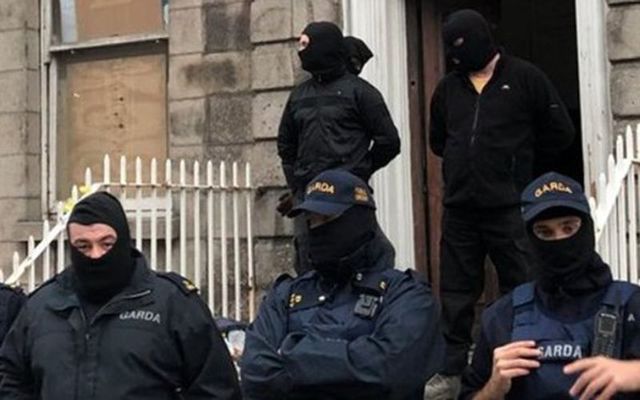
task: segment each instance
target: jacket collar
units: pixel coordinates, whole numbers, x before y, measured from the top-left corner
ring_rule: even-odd
[[[122,300],[142,297],[146,294],[151,294],[154,288],[153,281],[153,273],[148,266],[144,257],[139,251],[135,250],[134,258],[135,262],[135,270],[130,282],[121,292],[108,301],[106,305],[101,308],[105,309],[110,308],[109,305],[120,302]],[[58,296],[54,297],[49,303],[49,307],[55,311],[63,311],[67,309],[80,307],[80,301],[74,288],[74,283],[75,276],[72,268],[68,267],[55,278],[58,285],[59,291]]]

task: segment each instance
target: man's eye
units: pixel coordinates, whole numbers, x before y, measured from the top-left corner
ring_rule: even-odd
[[[551,232],[546,230],[538,230],[534,232],[537,237],[541,239],[546,239],[550,237],[551,237]]]

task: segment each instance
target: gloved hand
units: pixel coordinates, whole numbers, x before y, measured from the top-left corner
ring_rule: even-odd
[[[278,202],[276,209],[283,217],[288,215],[292,209],[294,205],[294,197],[291,192],[287,192],[279,197]]]

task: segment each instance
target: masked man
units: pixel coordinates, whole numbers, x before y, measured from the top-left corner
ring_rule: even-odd
[[[459,384],[459,377],[466,365],[471,336],[475,305],[483,290],[485,257],[489,256],[496,269],[500,291],[503,295],[527,278],[527,243],[519,210],[520,202],[519,195],[526,184],[531,181],[534,161],[541,152],[555,154],[571,144],[574,134],[573,125],[555,89],[545,75],[530,63],[505,54],[494,43],[488,24],[480,14],[471,10],[461,10],[449,15],[443,26],[443,38],[447,59],[454,69],[438,85],[431,100],[430,147],[435,154],[443,158],[444,212],[442,223],[440,282],[444,332],[447,343],[447,358],[445,367],[432,386],[431,399],[454,390]]]
[[[157,274],[151,271],[142,255],[132,247],[126,216],[118,200],[107,192],[98,192],[79,202],[72,211],[67,229],[71,255],[71,266],[32,293],[8,335],[0,354],[0,371],[3,376],[0,386],[0,398],[7,400],[39,399],[46,400],[74,399],[91,400],[133,399],[145,400],[241,399],[236,374],[225,345],[206,306],[200,299],[194,286],[177,274]]]
[[[347,54],[341,30],[334,24],[327,22],[313,22],[304,29],[299,40],[299,54],[303,68],[313,76],[293,89],[284,110],[278,133],[278,151],[287,183],[295,201],[299,203],[303,199],[305,185],[318,174],[328,169],[339,168],[347,170],[367,182],[374,172],[388,164],[400,151],[400,139],[381,94],[372,85],[347,71]],[[307,232],[305,218],[297,218],[294,225],[297,253],[296,269],[299,274],[308,270]],[[289,209],[281,207],[281,212],[285,215]]]
[[[344,44],[346,52],[346,67],[348,71],[354,75],[360,75],[364,66],[374,55],[364,41],[356,37],[350,36],[344,37]]]
[[[640,390],[638,361],[628,361],[640,357],[640,287],[626,282],[613,281],[610,270],[595,251],[594,230],[588,203],[579,184],[568,177],[555,173],[547,173],[530,184],[522,193],[523,215],[534,254],[538,261],[537,280],[521,285],[488,308],[482,316],[481,334],[475,350],[472,363],[463,376],[461,399],[568,399],[608,399],[617,392],[629,392]],[[640,393],[628,394],[629,398],[640,398]]]
[[[304,201],[293,211],[303,213],[309,226],[309,241],[312,270],[294,280],[286,275],[279,278],[263,303],[257,318],[247,330],[246,345],[241,365],[243,392],[246,399],[270,399],[347,400],[368,399],[423,400],[425,382],[440,366],[444,350],[439,328],[437,307],[426,284],[416,279],[411,271],[403,272],[393,269],[394,249],[379,230],[375,215],[375,206],[368,184],[346,171],[330,170],[321,174],[309,183]]]

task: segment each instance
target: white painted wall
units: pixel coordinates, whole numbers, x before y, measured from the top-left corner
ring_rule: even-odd
[[[365,41],[374,54],[374,58],[370,60],[360,75],[379,89],[386,101],[401,138],[401,154],[389,165],[374,175],[372,182],[375,191],[374,195],[378,208],[378,218],[382,227],[393,243],[397,253],[396,262],[399,268],[414,268],[414,246],[411,177],[409,105],[409,88],[407,66],[405,4],[404,0],[343,0],[344,31],[346,35],[353,35]]]
[[[582,129],[582,138],[585,192],[589,195],[593,195],[591,184],[596,181],[600,173],[605,172],[607,167],[607,157],[612,151],[612,122],[610,105],[609,78],[609,65],[606,47],[606,21],[605,17],[608,6],[601,0],[575,0],[580,90],[580,98]]]

